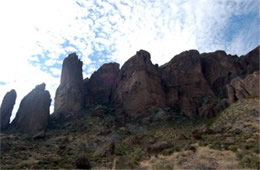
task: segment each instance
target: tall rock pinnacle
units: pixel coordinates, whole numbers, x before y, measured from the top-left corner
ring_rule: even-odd
[[[68,56],[68,57],[64,59],[62,68],[61,81],[59,86],[56,92],[55,99],[55,103],[54,112],[53,116],[56,118],[60,118],[61,117],[66,118],[71,116],[81,110],[84,104],[83,80],[82,69],[82,67],[83,63],[79,60],[77,55],[75,54],[77,53],[73,53]]]
[[[5,130],[9,125],[10,119],[15,102],[16,98],[16,91],[14,90],[9,91],[11,92],[6,93],[6,94],[3,99],[1,106],[0,113],[0,120],[1,130]]]
[[[41,131],[43,131],[47,128],[50,113],[49,109],[51,102],[50,94],[49,92],[45,90],[45,85],[44,83],[37,86],[27,95],[23,98],[20,104],[18,111],[14,120],[12,123],[18,132],[19,131],[24,132],[24,133],[35,134]]]

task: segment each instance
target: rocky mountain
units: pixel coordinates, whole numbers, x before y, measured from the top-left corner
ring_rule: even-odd
[[[51,100],[49,92],[45,88],[45,84],[38,85],[27,95],[22,100],[15,118],[10,124],[11,113],[16,100],[16,93],[13,89],[5,95],[0,109],[1,127],[1,149],[3,155],[0,162],[1,167],[10,169],[29,168],[60,168],[71,169],[75,168],[86,169],[93,167],[97,169],[136,168],[170,169],[168,167],[160,165],[162,161],[171,168],[204,169],[260,168],[259,155],[259,138],[260,130],[256,122],[259,116],[260,78],[259,66],[260,54],[260,45],[247,54],[239,57],[222,51],[201,54],[195,50],[185,51],[175,56],[167,63],[161,66],[152,63],[150,53],[144,50],[140,50],[120,67],[118,63],[110,63],[102,65],[90,78],[83,79],[82,69],[83,63],[74,52],[63,60],[61,80],[55,96],[54,113],[50,115],[49,111]],[[226,159],[232,160],[234,164],[222,163]],[[186,155],[184,160],[180,155]],[[165,155],[157,158],[158,154]],[[150,157],[155,156],[156,161]],[[208,154],[210,159],[205,159]],[[16,156],[10,158],[10,154]],[[25,149],[29,146],[29,150]]]

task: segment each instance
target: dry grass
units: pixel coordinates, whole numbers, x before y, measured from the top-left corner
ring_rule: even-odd
[[[166,156],[160,155],[157,157],[152,157],[148,160],[146,160],[140,163],[140,168],[149,169],[239,169],[239,163],[236,158],[236,154],[234,152],[230,151],[220,151],[211,149],[207,147],[197,147],[197,152],[187,151],[176,152],[169,156]]]

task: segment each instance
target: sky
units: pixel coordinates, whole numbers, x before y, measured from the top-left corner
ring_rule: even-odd
[[[183,51],[196,48],[200,52],[210,52],[224,49],[227,53],[241,55],[245,54],[260,44],[260,0],[21,0],[0,0],[0,47],[1,51],[0,60],[0,104],[6,92],[15,89],[17,93],[16,104],[12,115],[13,119],[20,104],[21,99],[32,90],[35,86],[44,82],[47,90],[51,93],[52,102],[60,80],[62,61],[69,53],[76,52],[83,62],[83,74],[84,78],[88,77],[103,64],[109,62],[117,62],[121,65],[139,50],[143,49],[150,52],[153,63],[161,65],[167,62],[173,57]],[[50,110],[53,111],[53,102]]]

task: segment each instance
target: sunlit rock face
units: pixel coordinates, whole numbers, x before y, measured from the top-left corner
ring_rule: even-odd
[[[16,96],[16,91],[14,90],[9,91],[11,92],[7,92],[3,99],[1,106],[0,113],[0,122],[1,130],[4,130],[8,128],[9,126],[10,119],[14,105],[15,105],[16,98],[17,94]]]
[[[51,101],[50,94],[49,92],[45,90],[45,85],[44,83],[37,86],[27,95],[23,98],[20,104],[18,111],[14,120],[12,123],[16,130],[22,132],[31,134],[35,134],[41,131],[44,131],[47,127],[50,114],[49,108],[50,108]]]
[[[249,74],[244,78],[238,77],[232,80],[231,79],[231,83],[227,85],[228,93],[228,97],[230,105],[231,104],[238,100],[245,99],[243,98],[250,97],[259,97],[260,95],[260,72],[258,71],[253,72],[255,73]]]
[[[53,117],[58,118],[67,118],[75,114],[81,110],[83,108],[84,104],[84,95],[83,84],[82,67],[83,63],[79,60],[77,55],[75,54],[77,53],[73,53],[64,59],[62,67],[61,81],[59,86],[56,92],[55,98],[55,102],[54,111]]]
[[[115,101],[118,107],[122,109],[122,111],[130,117],[135,117],[142,116],[143,112],[147,109],[153,107],[159,107],[165,105],[165,96],[162,84],[158,66],[157,65],[153,65],[150,59],[150,54],[144,50],[140,50],[123,65],[120,73],[120,77],[118,86],[116,90]]]
[[[167,96],[166,96],[168,104],[177,104],[183,112],[189,115],[197,113],[199,107],[205,102],[215,96],[211,89],[207,81],[204,76],[203,71],[202,73],[201,58],[199,52],[195,50],[189,50],[191,51],[186,51],[174,57],[171,61],[164,65],[160,67],[161,74],[163,82],[167,91]]]
[[[118,63],[109,63],[101,66],[97,71],[93,73],[90,79],[85,79],[84,82],[84,87],[86,98],[86,107],[97,104],[113,104],[113,100],[116,88],[118,84],[119,80],[119,75],[120,71]]]

